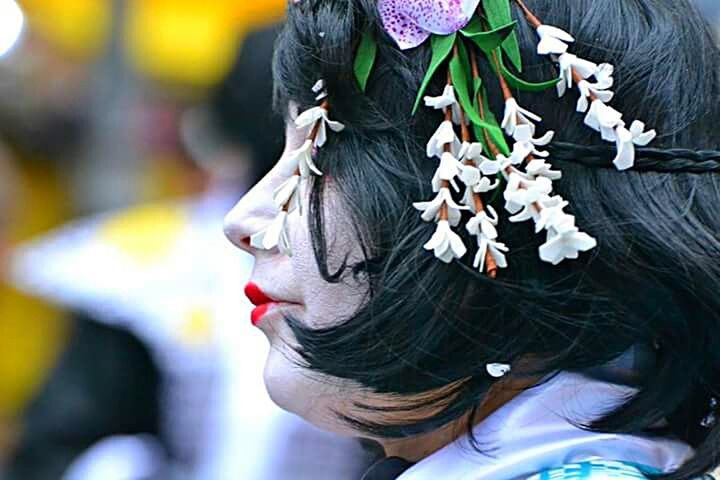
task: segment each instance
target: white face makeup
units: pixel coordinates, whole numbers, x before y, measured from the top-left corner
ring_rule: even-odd
[[[271,346],[264,373],[266,387],[273,401],[281,407],[300,416],[326,430],[349,433],[333,415],[332,410],[349,411],[341,405],[348,400],[348,392],[353,390],[351,386],[336,379],[323,379],[314,373],[296,366],[297,354],[287,345],[296,343],[294,336],[284,321],[283,314],[289,314],[311,328],[335,324],[356,312],[365,300],[368,286],[350,278],[336,284],[328,283],[322,278],[315,259],[308,227],[307,198],[303,199],[304,205],[302,218],[297,210],[288,216],[288,229],[293,253],[292,257],[285,256],[276,249],[260,250],[250,246],[249,237],[267,227],[279,213],[273,202],[273,192],[294,173],[296,167],[288,154],[302,145],[308,133],[296,129],[291,118],[286,129],[286,141],[284,153],[271,171],[246,194],[226,217],[225,226],[226,234],[233,244],[255,256],[255,264],[251,280],[265,295],[274,301],[260,318],[257,325],[267,337]],[[351,252],[350,262],[360,260],[358,242],[339,205],[335,204],[330,186],[326,199],[326,229],[329,248],[328,256],[331,272],[340,264],[346,253]],[[291,117],[297,116],[297,108],[290,107]]]

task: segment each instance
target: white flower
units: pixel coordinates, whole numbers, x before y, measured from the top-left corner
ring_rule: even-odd
[[[515,142],[513,145],[513,149],[509,158],[510,165],[517,166],[523,164],[527,157],[531,154],[533,150],[533,146],[526,143],[520,142]]]
[[[437,196],[431,202],[417,202],[413,204],[414,208],[422,212],[422,219],[428,222],[435,221],[440,221],[440,212],[443,205],[446,204],[448,211],[448,221],[453,226],[457,226],[460,222],[462,216],[461,211],[468,210],[468,207],[458,205],[453,199],[449,188],[441,188]]]
[[[575,225],[575,218],[571,215],[564,215],[561,220],[548,230],[548,235],[547,242],[540,247],[540,259],[551,264],[557,265],[566,259],[575,259],[579,258],[579,253],[589,251],[597,246],[597,240],[585,233],[580,231]]]
[[[486,369],[489,375],[495,378],[501,378],[511,372],[511,366],[507,364],[496,363],[486,364]]]
[[[614,96],[614,92],[606,89],[611,88],[611,84],[597,82],[593,83],[584,80],[578,83],[578,87],[580,94],[577,104],[577,111],[583,113],[588,111],[590,95],[595,95],[595,97],[604,103],[610,102]]]
[[[511,158],[511,160],[518,160],[513,158],[516,154],[515,150],[517,149],[518,151],[517,155],[522,156],[521,164],[530,153],[540,157],[546,157],[550,154],[545,151],[540,151],[535,147],[548,145],[554,137],[554,131],[549,131],[543,136],[539,138],[533,138],[534,133],[532,128],[528,125],[519,125],[516,129],[513,137],[516,141]]]
[[[449,107],[452,108],[453,122],[459,125],[462,118],[461,110],[456,97],[454,89],[452,85],[446,85],[442,94],[437,97],[433,97],[427,96],[423,98],[426,106],[439,110],[443,110]]]
[[[560,171],[552,170],[552,165],[548,164],[545,159],[534,159],[527,164],[526,169],[526,173],[531,179],[535,179],[539,177],[546,177],[554,181],[562,178],[562,172]]]
[[[610,141],[615,141],[616,137],[615,130],[618,125],[624,125],[622,118],[622,113],[609,106],[606,105],[600,100],[593,101],[585,118],[585,124],[589,127],[601,132],[603,140]]]
[[[440,158],[445,151],[445,145],[451,144],[451,153],[457,154],[461,148],[461,143],[457,136],[452,122],[446,120],[442,122],[438,129],[431,138],[427,145],[427,156],[432,157],[436,156]]]
[[[325,108],[318,106],[309,109],[302,113],[296,118],[295,123],[297,128],[311,128],[315,126],[316,122],[320,122],[317,133],[315,138],[314,145],[319,148],[325,145],[327,138],[327,130],[328,126],[333,132],[342,132],[346,127],[340,122],[330,120],[328,112]]]
[[[442,153],[440,164],[432,180],[433,191],[438,193],[442,186],[442,181],[448,181],[457,192],[459,190],[458,186],[454,179],[461,174],[463,165],[449,152]]]
[[[435,256],[442,261],[449,264],[453,259],[460,259],[468,252],[460,236],[453,232],[448,221],[443,220],[438,222],[436,231],[429,242],[424,245],[425,250],[434,250]]]
[[[471,187],[479,183],[482,177],[480,170],[476,166],[466,164],[462,164],[460,168],[461,169],[460,178],[461,180],[466,186]]]
[[[506,202],[505,208],[511,213],[517,214],[510,218],[510,221],[515,223],[538,218],[539,212],[535,204],[547,199],[552,191],[552,182],[549,178],[543,177],[539,177],[533,180],[529,180],[513,172],[510,176],[504,195]]]
[[[580,58],[575,55],[568,53],[563,53],[558,59],[560,74],[560,81],[557,86],[558,96],[563,97],[568,89],[572,87],[574,79],[573,75],[573,71],[577,72],[583,79],[587,79],[594,75],[598,69],[598,65],[590,61]]]
[[[542,207],[538,218],[536,221],[536,234],[545,229],[550,229],[562,223],[567,214],[563,210],[570,204],[560,196],[556,195],[540,203]]]
[[[289,237],[287,230],[287,222],[288,212],[283,210],[278,215],[268,227],[268,228],[251,236],[250,245],[259,249],[270,250],[277,247],[282,253],[288,256],[292,255]]]
[[[509,248],[503,243],[490,239],[482,234],[478,236],[478,250],[474,260],[473,267],[483,272],[485,271],[485,265],[488,252],[489,252],[495,261],[498,268],[507,268],[508,264],[505,254],[509,252]]]
[[[289,154],[295,164],[299,170],[302,178],[306,178],[314,174],[320,176],[324,175],[315,164],[313,159],[314,149],[312,140],[308,139],[303,144],[301,147],[293,151]]]
[[[479,168],[483,175],[492,176],[504,171],[508,167],[512,165],[512,161],[500,153],[496,160],[485,159],[484,161],[480,163]]]
[[[482,155],[483,149],[482,143],[472,142],[474,143],[467,142],[463,142],[458,155],[459,159],[465,161],[470,161],[476,164],[480,161],[488,160]]]
[[[324,79],[320,79],[313,85],[312,89],[313,93],[318,94],[325,89],[325,83]]]
[[[530,125],[532,128],[532,132],[534,135],[534,126],[533,121],[538,122],[542,121],[541,117],[519,106],[516,100],[512,97],[506,100],[504,117],[501,125],[508,135],[514,135],[516,128],[520,125]]]
[[[443,110],[457,103],[457,100],[452,85],[446,85],[443,92],[440,96],[436,97],[426,96],[424,98],[425,105],[434,109]]]
[[[288,207],[287,212],[292,212],[297,209],[302,216],[302,200],[300,192],[300,185],[302,181],[301,177],[298,175],[293,175],[279,187],[274,192],[273,199],[276,206],[280,209],[284,209],[287,204]]]
[[[500,180],[496,179],[494,182],[488,177],[481,177],[478,182],[472,185],[468,185],[463,195],[462,203],[468,207],[473,213],[477,213],[475,205],[475,200],[474,195],[477,194],[487,193],[497,189],[500,185]]]
[[[463,204],[470,208],[472,212],[476,213],[474,193],[486,193],[496,189],[500,184],[499,179],[492,182],[490,178],[484,176],[479,168],[472,165],[464,164],[461,167],[460,179],[466,186],[462,201]],[[490,167],[495,167],[494,171],[486,165],[486,169],[492,172],[487,175],[495,175],[499,172],[500,162],[484,159],[482,163],[490,162]]]
[[[547,25],[541,25],[537,28],[537,32],[541,40],[538,45],[537,50],[538,54],[543,55],[550,55],[548,54],[560,55],[564,53],[568,50],[568,43],[573,43],[574,39],[571,35],[559,28]]]
[[[596,83],[604,89],[612,88],[614,84],[614,66],[608,63],[604,63],[599,65],[597,69],[593,74],[596,80]]]
[[[484,211],[479,212],[472,218],[468,222],[466,226],[468,233],[474,236],[484,235],[491,240],[496,240],[498,237],[498,233],[496,227],[500,221],[497,213],[492,206],[488,205]]]
[[[617,155],[613,162],[618,170],[625,170],[634,166],[635,160],[635,145],[641,146],[645,146],[653,140],[656,136],[655,130],[645,131],[645,123],[635,120],[628,131],[623,125],[616,128],[616,133]]]

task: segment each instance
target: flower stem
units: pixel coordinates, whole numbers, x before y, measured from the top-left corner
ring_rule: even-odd
[[[487,130],[488,129],[483,129],[483,134],[485,142],[494,158],[497,158],[501,153],[498,147],[492,140]],[[477,60],[475,55],[470,55],[472,74],[474,80],[480,79],[480,75]],[[486,118],[484,106],[484,100],[482,96],[482,92],[478,92],[478,99],[479,114],[482,120],[486,122]]]
[[[440,210],[439,217],[441,221],[447,221],[449,218],[449,211],[447,203],[443,202]],[[452,123],[452,108],[448,106],[445,110],[445,120]],[[441,180],[441,188],[450,188],[450,182],[446,180]],[[452,145],[449,143],[444,145],[444,152],[451,153]],[[452,85],[452,81],[449,72],[448,75],[448,85]]]
[[[543,24],[537,16],[533,14],[531,10],[526,5],[523,0],[515,0],[515,3],[520,7],[529,23],[536,29],[543,25]],[[576,84],[584,80],[577,70],[573,66],[572,71],[573,80],[574,80]],[[597,100],[597,96],[591,92],[589,96],[592,101]]]
[[[543,24],[530,10],[526,5],[523,0],[515,0],[516,4],[520,7],[529,23],[536,29]]]
[[[485,261],[486,272],[489,277],[493,279],[497,277],[498,267],[494,257],[488,248]],[[472,140],[470,131],[467,125],[465,113],[461,105],[459,109],[460,113],[461,137],[463,142],[471,142]],[[478,213],[485,212],[485,207],[481,195],[477,192],[473,192],[473,199],[475,208]],[[474,166],[472,160],[466,160],[464,164]],[[477,65],[475,61],[473,68],[473,74],[475,74],[477,70]],[[456,46],[455,48],[455,54],[458,54]],[[482,103],[481,98],[479,103]],[[474,56],[470,56],[474,59]]]
[[[497,50],[493,50],[492,55],[496,70],[498,78],[504,98],[506,101],[513,98],[510,88],[507,82],[502,73],[499,57]]]
[[[507,101],[513,97],[506,79],[504,77],[501,70],[499,58],[497,50],[492,52],[493,62],[495,63],[497,76],[503,92],[504,99]],[[538,213],[542,210],[542,206],[537,202],[532,205]],[[526,164],[534,159],[533,155],[529,155],[524,159],[524,163]],[[513,170],[511,166],[509,166],[505,169],[505,173],[509,176]],[[519,113],[518,115],[518,121],[519,119]]]
[[[497,51],[493,51],[493,60],[496,66],[498,77],[504,97],[506,101],[513,97],[506,79],[504,77],[500,72],[501,72],[499,57]],[[524,159],[524,163],[526,164],[533,160],[534,160],[534,156],[531,154]],[[520,120],[519,113],[517,116],[518,121]]]

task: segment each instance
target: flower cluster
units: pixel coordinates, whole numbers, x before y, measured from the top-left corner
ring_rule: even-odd
[[[313,87],[313,92],[317,95],[316,100],[322,103],[303,112],[295,119],[295,127],[309,132],[306,140],[301,147],[288,154],[295,167],[294,174],[274,191],[273,199],[275,206],[279,209],[279,213],[267,228],[251,236],[250,243],[254,248],[269,250],[277,247],[280,252],[288,256],[292,255],[290,239],[287,229],[287,221],[289,216],[296,212],[302,216],[302,203],[305,196],[307,181],[312,176],[322,176],[323,172],[318,168],[314,161],[318,149],[325,145],[327,141],[327,131],[340,132],[344,130],[344,125],[329,118],[327,95],[324,82],[320,80]]]
[[[513,138],[514,144],[509,158],[499,154],[497,160],[501,166],[503,174],[507,181],[504,193],[505,209],[514,216],[508,219],[513,222],[535,221],[536,233],[545,231],[547,235],[546,241],[539,250],[541,260],[557,265],[566,259],[578,259],[580,252],[587,252],[597,246],[596,240],[575,226],[575,217],[563,211],[570,204],[558,195],[553,195],[553,181],[562,179],[562,173],[553,169],[548,162],[549,152],[539,149],[551,143],[555,132],[549,131],[539,138],[534,138],[537,128],[535,122],[541,122],[541,117],[519,106],[517,100],[510,95],[508,88],[503,88],[506,96],[505,114],[501,125],[507,135]],[[553,36],[551,42],[541,43],[542,51],[553,48],[558,49],[560,41]],[[505,82],[501,76],[501,85]]]
[[[415,203],[414,207],[422,212],[423,220],[437,223],[437,231],[423,248],[433,251],[438,259],[447,263],[462,257],[468,252],[461,237],[451,229],[461,223],[463,210],[474,214],[465,227],[470,235],[477,237],[478,249],[473,266],[483,272],[493,272],[498,268],[507,268],[506,254],[509,248],[498,241],[498,216],[492,208],[483,205],[480,195],[497,189],[501,183],[496,177],[502,167],[499,162],[484,157],[482,144],[470,141],[466,132],[462,141],[456,134],[455,125],[460,125],[465,133],[467,121],[461,106],[457,100],[453,86],[449,81],[440,97],[424,97],[426,106],[445,112],[445,118],[427,144],[427,157],[440,159],[432,181],[433,191],[438,194],[433,201]],[[451,188],[460,193],[460,183],[465,187],[460,204],[453,199]]]
[[[537,23],[536,30],[540,40],[537,50],[540,55],[549,55],[558,64],[560,71],[560,78],[557,86],[558,94],[561,98],[575,83],[579,92],[579,99],[577,103],[577,112],[586,113],[585,124],[601,133],[603,140],[617,143],[617,155],[613,162],[618,170],[627,170],[635,165],[635,146],[646,146],[657,136],[654,130],[645,131],[645,123],[635,120],[628,129],[622,113],[608,105],[614,96],[612,89],[614,82],[614,66],[608,63],[598,64],[578,57],[568,52],[570,43],[574,43],[574,38],[566,32],[556,27]]]
[[[431,158],[435,157],[439,159],[438,167],[432,181],[433,191],[437,194],[432,201],[414,203],[414,207],[421,212],[423,220],[437,223],[437,229],[431,240],[424,245],[425,249],[434,251],[437,258],[446,263],[461,258],[468,252],[460,236],[453,232],[452,227],[456,227],[460,224],[462,217],[461,212],[469,208],[455,202],[450,191],[451,186],[458,191],[457,181],[462,171],[462,165],[457,157],[462,147],[455,131],[452,119],[452,106],[456,103],[449,98],[454,98],[454,93],[448,95],[447,88],[442,97],[426,98],[427,104],[446,111],[446,117],[428,143],[427,148],[427,156]]]

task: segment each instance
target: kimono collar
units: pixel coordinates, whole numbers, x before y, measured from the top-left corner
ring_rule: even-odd
[[[619,404],[635,392],[633,388],[596,380],[580,374],[563,372],[552,379],[521,394],[495,412],[474,428],[475,435],[484,453],[472,450],[467,435],[429,456],[400,475],[397,480],[469,480],[481,478],[485,480],[504,480],[527,477],[539,472],[568,464],[600,458],[634,463],[667,472],[678,467],[692,455],[692,449],[685,443],[669,438],[587,432],[576,424],[586,424]]]

